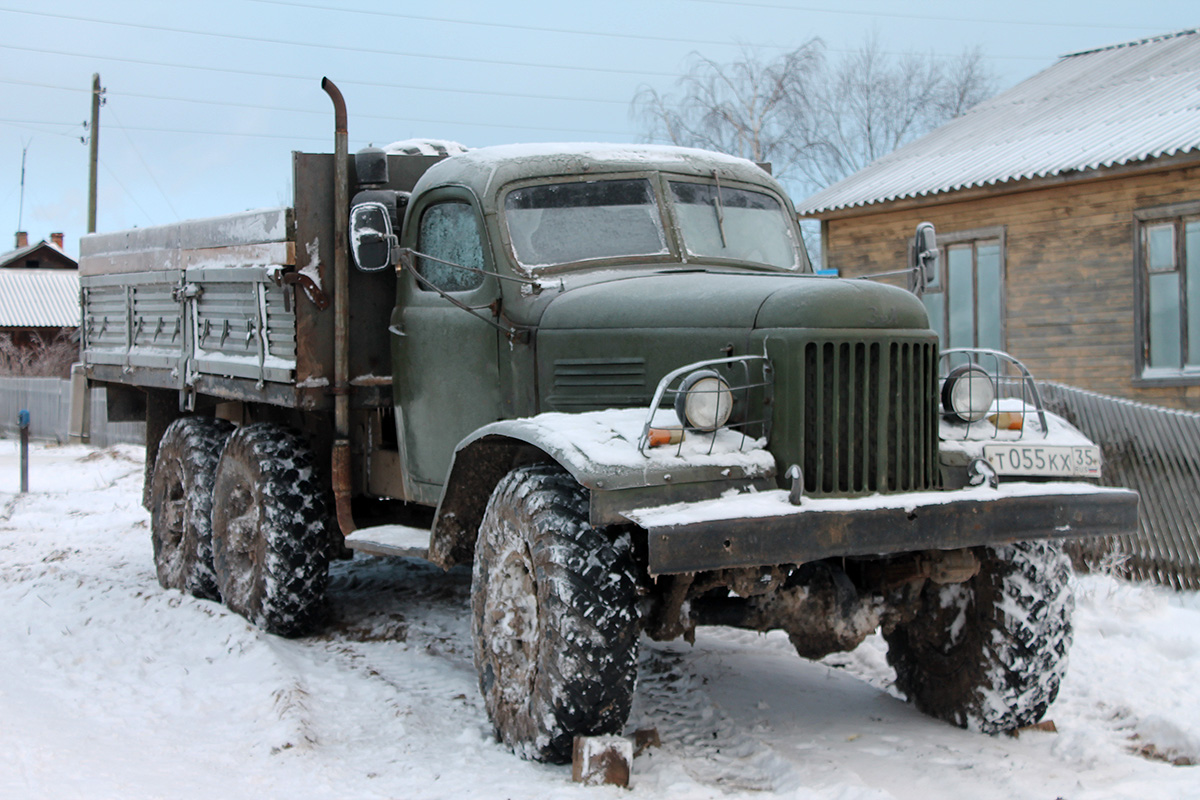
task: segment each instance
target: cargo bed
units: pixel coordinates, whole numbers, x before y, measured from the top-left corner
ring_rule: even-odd
[[[333,347],[332,290],[333,237],[332,214],[333,155],[295,153],[294,158],[294,203],[290,207],[263,209],[160,226],[84,236],[81,242],[79,265],[82,309],[82,354],[89,380],[180,391],[185,408],[193,406],[196,395],[313,410],[331,409]],[[352,318],[350,374],[353,407],[391,407],[391,360],[387,329],[395,292],[395,274],[351,272],[350,279]],[[392,187],[407,190],[437,157],[390,156]]]

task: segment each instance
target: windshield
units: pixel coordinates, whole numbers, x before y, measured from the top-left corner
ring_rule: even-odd
[[[524,267],[537,268],[594,259],[662,255],[669,253],[658,208],[649,179],[642,178],[549,184],[512,190],[505,199],[505,214],[509,233],[517,259]]]
[[[796,239],[783,208],[777,199],[766,193],[722,186],[698,183],[671,181],[670,186],[685,247],[689,255],[753,262],[788,269],[796,269],[800,264]]]

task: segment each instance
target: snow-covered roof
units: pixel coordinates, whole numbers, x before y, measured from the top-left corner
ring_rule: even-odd
[[[397,154],[408,155],[446,156],[467,152],[468,148],[461,144],[450,140],[428,139],[408,139],[390,143],[382,148],[385,152]]]
[[[58,269],[13,269],[0,269],[0,327],[77,327],[80,323],[79,280],[77,271]]]
[[[26,260],[31,256],[39,255],[39,251],[46,250],[73,266],[76,262],[53,242],[42,240],[38,242],[21,247],[8,252],[0,253],[0,268],[6,268],[10,265],[17,265],[23,267]]]
[[[483,197],[514,180],[545,176],[663,170],[683,174],[712,177],[717,172],[721,178],[776,185],[761,168],[748,160],[711,151],[666,145],[586,143],[539,143],[504,145],[474,149],[446,159],[432,166],[420,179],[414,192],[421,192],[435,185],[460,184],[470,186]]]
[[[800,216],[813,216],[832,211],[983,186],[1128,164],[1154,158],[1200,151],[1200,30],[1185,31],[1064,56],[1054,65],[948,123],[798,204]]]

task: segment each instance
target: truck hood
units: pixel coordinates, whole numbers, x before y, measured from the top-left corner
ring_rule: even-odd
[[[631,276],[569,288],[549,301],[538,324],[542,330],[660,328],[844,328],[848,329],[903,328],[926,329],[929,323],[922,301],[900,288],[861,280],[838,280],[815,276],[741,272],[681,270]]]

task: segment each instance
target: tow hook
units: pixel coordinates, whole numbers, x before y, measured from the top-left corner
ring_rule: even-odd
[[[790,503],[794,506],[801,505],[803,498],[803,474],[801,469],[798,465],[792,464],[784,474],[791,482],[788,498]]]

